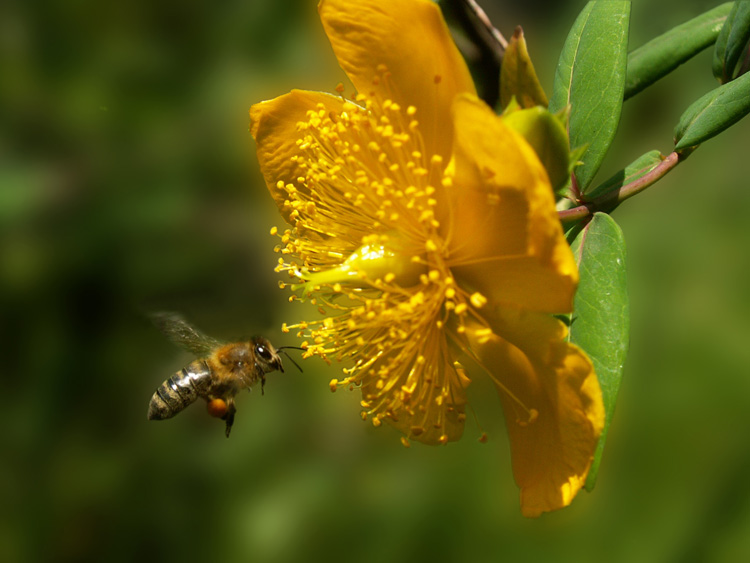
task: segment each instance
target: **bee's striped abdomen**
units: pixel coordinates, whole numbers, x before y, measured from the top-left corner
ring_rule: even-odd
[[[169,418],[175,415],[194,402],[202,393],[210,379],[210,369],[204,360],[196,360],[163,382],[153,395],[149,405],[148,420],[157,420]]]

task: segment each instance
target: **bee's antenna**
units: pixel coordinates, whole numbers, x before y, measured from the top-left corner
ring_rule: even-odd
[[[284,346],[277,348],[277,352],[282,352],[295,366],[302,373],[304,373],[302,369],[296,361],[286,352],[283,351],[286,349],[293,349],[305,351],[305,348],[293,346]]]

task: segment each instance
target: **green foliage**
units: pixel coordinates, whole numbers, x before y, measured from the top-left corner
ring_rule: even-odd
[[[700,98],[687,109],[680,118],[674,132],[675,150],[680,150],[695,146],[711,138],[731,126],[750,112],[750,73],[746,73],[737,79],[720,86]]]
[[[684,23],[653,39],[629,54],[627,62],[627,73],[624,98],[629,98],[655,82],[715,42],[732,6],[732,2],[728,2]]]
[[[750,112],[750,74],[744,74],[701,97],[684,112],[675,130],[676,153],[664,158],[658,150],[646,153],[593,189],[587,188],[612,140],[619,116],[622,99],[612,100],[612,92],[621,95],[623,66],[613,52],[619,54],[627,42],[626,9],[609,2],[587,3],[569,34],[558,64],[550,109],[571,105],[570,134],[571,146],[587,146],[582,158],[584,165],[574,171],[580,192],[570,194],[575,204],[588,203],[561,213],[562,220],[587,217],[567,233],[579,266],[580,282],[570,323],[570,339],[586,351],[593,361],[602,389],[606,413],[606,423],[586,485],[588,491],[594,487],[623,372],[629,337],[629,305],[625,274],[625,249],[623,232],[608,214],[622,201],[659,179],[699,144],[725,130]],[[627,60],[627,75],[624,79],[624,98],[632,97],[716,41],[713,73],[724,82],[742,73],[741,59],[750,36],[750,3],[723,4],[661,35],[630,54]]]
[[[601,386],[606,415],[605,423],[586,484],[586,490],[593,490],[609,427],[611,423],[629,344],[629,304],[626,280],[626,256],[624,236],[620,228],[609,215],[597,212],[585,226],[574,229],[568,234],[579,269],[580,277],[579,287],[575,297],[574,312],[570,321],[569,340],[587,352],[593,363]]]
[[[617,129],[622,105],[626,66],[630,10],[630,3],[619,1],[602,2],[589,2],[580,14],[568,35],[557,67],[549,109],[553,114],[571,106],[569,128],[570,146],[574,148],[587,146],[582,158],[583,164],[574,170],[580,192],[585,192],[602,162]]]
[[[744,1],[737,1],[732,4],[732,8],[716,40],[712,68],[714,76],[723,84],[735,78],[738,65],[750,39],[750,2]]]
[[[526,42],[520,25],[512,36],[504,55],[500,78],[500,108],[506,108],[513,98],[524,108],[529,108],[539,105],[544,106],[548,105],[547,97],[539,81],[528,52]]]

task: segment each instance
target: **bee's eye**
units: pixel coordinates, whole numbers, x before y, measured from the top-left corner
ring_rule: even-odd
[[[272,359],[272,355],[270,351],[267,347],[262,344],[257,344],[255,348],[255,353],[264,360],[269,361]]]

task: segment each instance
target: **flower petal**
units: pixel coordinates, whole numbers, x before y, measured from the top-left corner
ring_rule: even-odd
[[[570,312],[578,277],[575,261],[563,234],[556,210],[553,192],[545,171],[534,151],[523,138],[504,124],[503,119],[495,115],[488,106],[473,96],[461,95],[455,102],[455,178],[447,193],[452,214],[444,222],[450,253],[450,265],[457,278],[495,303],[508,304],[528,310],[543,312]]]
[[[514,476],[520,488],[522,514],[528,517],[536,517],[542,513],[567,506],[584,484],[604,422],[604,410],[600,388],[590,360],[580,349],[564,340],[566,329],[560,321],[549,316],[533,313],[506,316],[491,324],[495,332],[488,337],[484,332],[480,338],[472,329],[467,332],[472,348],[495,380],[503,406],[510,442]]]
[[[321,0],[318,9],[326,32],[341,66],[359,92],[368,96],[392,100],[404,107],[415,106],[427,155],[438,154],[449,160],[452,136],[451,105],[455,96],[462,92],[476,93],[473,81],[464,61],[454,43],[437,5],[428,0]],[[390,76],[385,80],[381,79],[384,65]]]
[[[307,111],[318,109],[320,103],[326,111],[339,113],[343,106],[343,99],[325,93],[297,90],[293,90],[289,93],[254,105],[250,109],[250,131],[256,142],[259,165],[269,190],[285,219],[289,222],[288,212],[283,205],[287,195],[285,191],[278,189],[277,182],[296,183],[298,177],[304,175],[297,163],[292,157],[299,153],[297,142],[304,134],[299,131],[297,123],[307,120]]]

